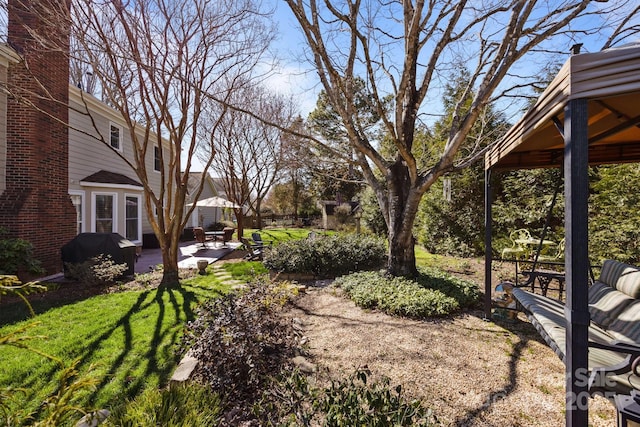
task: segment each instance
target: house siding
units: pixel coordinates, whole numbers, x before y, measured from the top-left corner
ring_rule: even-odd
[[[122,129],[120,144],[122,148],[121,154],[128,159],[134,158],[132,141],[126,124],[121,115],[91,95],[84,92],[74,86],[70,86],[69,133],[69,191],[84,191],[86,195],[83,207],[84,231],[90,232],[94,229],[92,220],[94,212],[92,194],[108,192],[116,193],[117,219],[114,231],[124,236],[126,228],[125,219],[125,196],[140,194],[142,206],[141,222],[142,226],[142,234],[153,233],[144,205],[144,195],[142,187],[124,186],[97,186],[82,182],[83,179],[101,170],[118,173],[140,182],[136,174],[124,160],[105,143],[109,141],[110,124],[114,124]],[[146,154],[145,163],[149,183],[156,194],[161,186],[161,173],[154,171],[154,152],[151,148]],[[133,242],[141,246],[142,237]],[[88,110],[92,118],[82,113]],[[99,139],[98,130],[104,140]]]

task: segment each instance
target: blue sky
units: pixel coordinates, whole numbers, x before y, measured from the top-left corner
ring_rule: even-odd
[[[293,15],[287,5],[278,1],[275,6],[276,8],[274,18],[278,27],[278,35],[272,47],[274,54],[279,58],[275,72],[267,81],[268,87],[281,93],[293,96],[298,104],[301,115],[304,119],[314,108],[320,88],[316,72],[312,70],[308,62],[302,60],[304,53],[305,42]]]

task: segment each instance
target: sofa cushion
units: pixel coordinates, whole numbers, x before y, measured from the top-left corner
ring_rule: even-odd
[[[600,281],[609,285],[629,296],[636,299],[640,299],[640,268],[635,266],[612,260],[606,260],[603,264],[600,276]]]
[[[637,300],[623,293],[600,281],[596,281],[589,289],[589,294],[588,299],[591,321],[606,329],[617,318],[620,313]]]
[[[640,300],[636,300],[635,302],[627,306],[623,311],[619,313],[615,320],[613,320],[607,329],[608,332],[617,339],[623,341],[629,341],[635,343],[640,343]]]

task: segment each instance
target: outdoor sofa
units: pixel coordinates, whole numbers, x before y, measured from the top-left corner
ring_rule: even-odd
[[[606,260],[603,265],[600,276],[589,288],[589,309],[591,321],[589,327],[589,354],[588,365],[590,373],[589,386],[589,393],[629,394],[632,389],[640,390],[640,268],[613,260]],[[566,324],[564,304],[556,300],[515,287],[512,292],[519,309],[523,310],[544,339],[564,362],[566,351]]]

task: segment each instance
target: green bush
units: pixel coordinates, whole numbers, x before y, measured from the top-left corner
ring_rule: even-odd
[[[34,275],[44,274],[44,270],[41,266],[40,261],[33,258],[32,250],[33,250],[32,244],[24,239],[7,237],[8,233],[5,228],[0,227],[0,274],[11,275],[15,275],[22,269]]]
[[[263,398],[254,408],[254,412],[264,425],[284,425],[307,426],[311,425],[338,426],[431,426],[433,414],[420,400],[407,400],[403,394],[401,386],[391,388],[388,377],[376,382],[368,382],[369,371],[360,369],[347,378],[337,381],[332,381],[328,387],[320,388],[311,386],[306,377],[295,371],[288,376],[275,381],[269,391],[263,394]]]
[[[434,270],[422,270],[420,276],[416,279],[410,279],[403,277],[386,277],[377,272],[361,272],[338,278],[333,284],[341,287],[358,306],[365,308],[375,308],[391,314],[417,318],[440,316],[445,316],[462,308],[470,307],[478,301],[480,295],[475,285]]]
[[[371,236],[337,234],[313,239],[307,239],[284,242],[265,252],[264,263],[267,268],[274,271],[286,273],[311,273],[321,277],[333,277],[357,271],[368,270],[381,267],[386,259],[386,249],[383,239]]]
[[[219,424],[223,407],[219,395],[210,391],[207,387],[193,383],[186,385],[173,385],[166,389],[161,390],[151,389],[147,390],[135,399],[122,406],[116,408],[106,420],[105,426],[134,427],[179,426],[213,426]]]
[[[93,286],[102,286],[112,284],[123,275],[128,268],[127,264],[116,264],[110,255],[102,254],[89,259],[81,263],[67,263],[68,275],[86,285]]]

